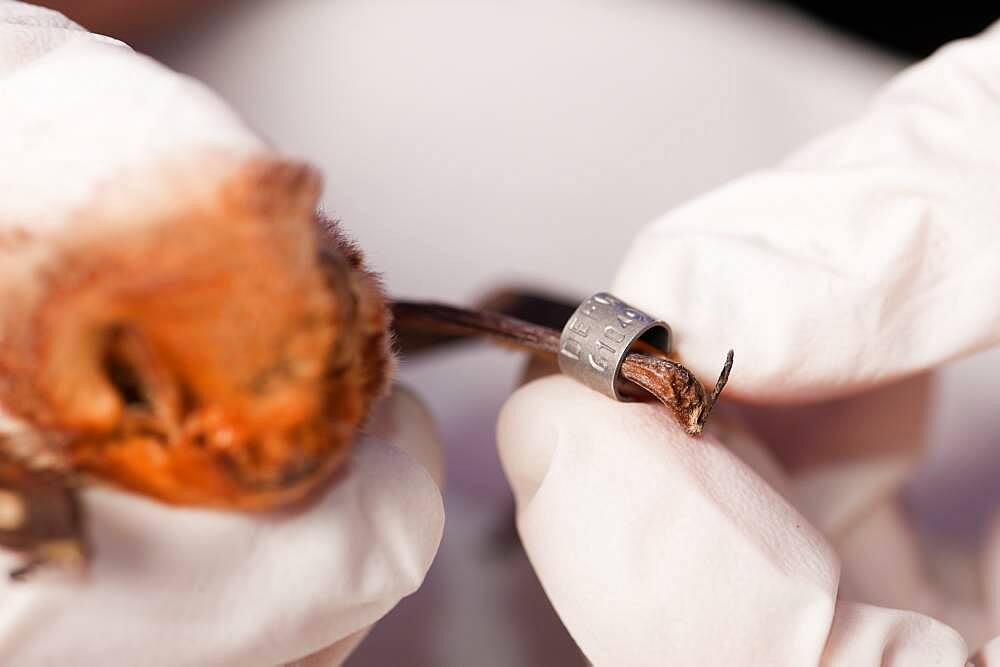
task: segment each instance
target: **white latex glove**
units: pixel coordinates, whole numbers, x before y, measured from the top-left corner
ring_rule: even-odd
[[[530,558],[552,602],[583,651],[596,665],[933,665],[960,667],[984,640],[999,632],[994,584],[984,583],[982,608],[960,604],[928,578],[896,494],[923,442],[928,371],[949,360],[998,344],[1000,333],[1000,28],[951,46],[896,78],[860,120],[811,144],[775,169],[745,177],[664,217],[639,234],[611,290],[619,297],[670,322],[681,358],[706,382],[713,381],[727,348],[737,353],[727,398],[768,406],[745,410],[763,443],[720,414],[711,433],[692,440],[656,405],[617,404],[561,376],[542,379],[519,389],[501,413],[498,434],[501,457],[517,499],[519,529]]]
[[[347,469],[320,497],[305,507],[259,515],[171,507],[130,494],[97,487],[86,490],[84,498],[95,556],[82,583],[42,574],[22,583],[0,576],[0,663],[15,665],[280,665],[311,656],[306,665],[339,665],[362,638],[369,627],[420,585],[436,553],[442,534],[444,514],[440,491],[442,459],[432,422],[420,402],[399,389],[382,404],[370,435],[357,444]],[[17,559],[5,554],[0,563],[0,573],[12,568]]]
[[[426,410],[408,394],[397,389],[380,407],[347,464],[318,499],[295,508],[264,514],[179,509],[109,489],[89,488],[83,498],[95,555],[85,580],[41,575],[17,584],[0,575],[0,663],[22,665],[273,665],[304,659],[315,665],[339,664],[375,622],[421,583],[440,542],[444,519],[441,495],[442,459],[436,434]],[[114,41],[90,35],[57,14],[19,3],[0,2],[0,241],[28,232],[84,233],[74,212],[93,201],[119,169],[195,150],[226,150],[229,154],[252,153],[263,145],[214,95],[196,83],[172,73]],[[116,203],[146,205],[171,197],[153,177]],[[0,573],[11,569],[18,560],[4,551],[0,557]],[[3,279],[18,278],[18,266],[0,266]],[[0,429],[9,427],[0,409]]]

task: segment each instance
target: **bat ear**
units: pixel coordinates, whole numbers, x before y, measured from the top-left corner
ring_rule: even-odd
[[[255,159],[247,164],[239,171],[235,180],[225,190],[226,202],[241,206],[258,215],[269,217],[312,217],[322,190],[322,179],[318,171],[307,163],[278,157],[264,157]]]

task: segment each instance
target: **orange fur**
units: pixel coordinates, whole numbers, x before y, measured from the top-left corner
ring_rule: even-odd
[[[385,387],[391,373],[387,310],[379,283],[365,268],[358,251],[336,231],[318,236],[313,212],[321,186],[317,174],[305,165],[265,157],[242,166],[219,187],[155,224],[122,228],[116,236],[97,235],[67,249],[45,276],[42,300],[19,332],[0,341],[0,404],[37,428],[70,467],[123,487],[173,503],[248,509],[268,508],[297,499],[322,482],[345,458],[370,405]]]

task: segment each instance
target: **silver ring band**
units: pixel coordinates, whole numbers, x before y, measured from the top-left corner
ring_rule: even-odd
[[[591,388],[618,401],[630,400],[621,393],[626,380],[619,376],[621,365],[635,342],[640,340],[666,352],[670,351],[671,335],[668,325],[629,305],[608,293],[600,292],[583,301],[567,322],[561,334],[558,362],[561,371]]]

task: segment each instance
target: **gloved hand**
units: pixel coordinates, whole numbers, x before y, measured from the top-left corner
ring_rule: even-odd
[[[697,440],[687,436],[657,404],[617,404],[562,376],[536,380],[517,391],[502,410],[498,431],[500,453],[518,504],[518,527],[529,556],[557,611],[588,658],[598,665],[965,665],[970,651],[1000,630],[989,585],[984,585],[982,607],[964,605],[926,576],[914,535],[899,505],[898,494],[924,441],[929,370],[1000,342],[1000,159],[1000,27],[955,44],[897,77],[859,120],[805,147],[777,168],[748,176],[665,216],[638,236],[610,291],[671,324],[680,358],[706,382],[713,380],[726,349],[734,348],[737,361],[725,396],[753,406],[717,415],[712,431]]]
[[[281,665],[309,657],[302,665],[340,665],[376,621],[421,584],[437,550],[442,535],[444,515],[440,489],[443,463],[433,424],[421,403],[399,388],[379,408],[369,434],[356,445],[350,462],[324,493],[304,506],[260,515],[172,507],[134,495],[105,488],[88,488],[83,496],[95,556],[82,581],[43,573],[21,583],[0,575],[0,662],[7,664]],[[12,568],[16,560],[3,551],[0,573]]]
[[[442,537],[441,452],[429,415],[415,399],[397,388],[379,407],[349,459],[318,497],[280,511],[254,514],[171,507],[134,495],[99,487],[86,488],[82,498],[95,558],[82,580],[42,572],[23,583],[5,578],[19,559],[0,550],[0,664],[274,665],[305,659],[308,664],[339,664],[376,621],[421,583]],[[28,242],[41,230],[57,241],[92,231],[80,210],[98,200],[110,207],[153,204],[167,206],[179,199],[154,169],[139,184],[114,181],[121,170],[204,149],[251,155],[263,145],[218,99],[200,85],[172,73],[114,41],[90,35],[58,14],[20,3],[0,2],[0,244]],[[12,281],[43,280],[42,272],[17,271],[39,253],[19,252],[0,266],[0,296]],[[3,322],[16,320],[18,304],[0,299]],[[0,405],[0,434],[13,426]],[[122,216],[134,228],[144,223]],[[204,169],[192,180],[205,181]]]

